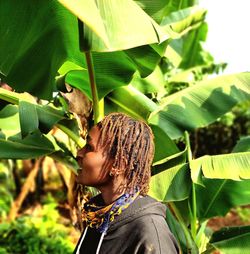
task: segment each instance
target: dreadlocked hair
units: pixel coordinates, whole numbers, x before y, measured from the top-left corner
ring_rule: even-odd
[[[135,190],[139,190],[141,195],[147,195],[151,173],[151,166],[154,155],[154,137],[151,128],[143,121],[133,119],[130,117],[122,113],[112,113],[108,115],[97,125],[101,133],[98,145],[105,149],[105,153],[110,155],[113,160],[112,166],[120,170],[124,175],[127,181],[126,190],[128,192]]]

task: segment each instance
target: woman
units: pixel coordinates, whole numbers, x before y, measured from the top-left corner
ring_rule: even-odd
[[[87,140],[86,146],[78,152],[77,159],[80,168],[77,178],[77,182],[83,185],[96,187],[101,193],[85,204],[82,213],[82,218],[85,225],[85,229],[79,240],[74,253],[94,254],[157,254],[178,253],[178,248],[175,240],[169,229],[165,220],[165,206],[150,197],[146,195],[148,191],[151,172],[151,166],[154,154],[154,148],[153,135],[149,126],[145,123],[141,121],[135,120],[122,113],[112,113],[107,116],[100,122],[90,130]]]

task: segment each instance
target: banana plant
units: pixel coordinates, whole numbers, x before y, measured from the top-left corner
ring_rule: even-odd
[[[205,156],[193,160],[191,153],[188,138],[186,140],[186,149],[182,152],[187,151],[188,155],[183,163],[171,167],[164,171],[161,164],[160,168],[158,163],[154,163],[154,169],[160,173],[153,176],[151,182],[150,195],[163,202],[168,202],[175,215],[175,217],[168,213],[168,220],[171,228],[182,247],[184,253],[210,253],[215,250],[228,251],[227,253],[234,253],[235,249],[242,250],[239,246],[244,246],[244,241],[250,240],[250,232],[249,227],[229,228],[214,232],[213,235],[207,233],[206,226],[208,219],[217,216],[224,216],[232,208],[239,205],[245,205],[250,203],[249,193],[250,173],[250,153],[246,148],[244,141],[249,139],[249,136],[237,144],[237,148],[240,152],[223,155]],[[237,240],[237,245],[232,243]]]
[[[77,146],[81,147],[85,145],[85,141],[80,136],[80,132],[79,127],[76,121],[69,113],[61,109],[56,108],[52,105],[41,105],[37,104],[33,96],[26,94],[21,94],[0,88],[0,99],[13,103],[4,107],[0,112],[0,158],[15,159],[24,159],[35,158],[40,156],[49,155],[67,164],[72,169],[76,172],[77,164],[73,157],[72,152],[64,146],[61,146],[60,142],[52,135],[50,133],[53,127],[57,127],[67,134],[72,140],[74,140]]]
[[[80,137],[77,124],[68,111],[53,105],[53,93],[65,88],[65,82],[82,91],[92,100],[95,123],[103,117],[103,98],[105,112],[122,111],[147,122],[154,132],[156,147],[150,193],[159,200],[169,203],[174,214],[167,212],[169,223],[181,245],[184,253],[198,253],[199,249],[208,252],[213,249],[230,247],[232,237],[241,232],[238,243],[249,236],[249,228],[218,232],[209,240],[204,235],[207,219],[218,214],[224,215],[232,206],[249,203],[246,187],[249,183],[249,152],[239,144],[234,153],[227,155],[207,156],[196,159],[192,158],[187,131],[208,125],[227,112],[237,103],[249,99],[250,89],[250,73],[242,73],[198,82],[170,96],[166,88],[170,74],[165,72],[162,63],[166,60],[180,70],[206,64],[201,53],[202,49],[196,38],[205,40],[206,28],[204,21],[206,10],[193,6],[195,1],[171,1],[117,0],[103,1],[82,0],[75,2],[64,0],[56,1],[40,0],[34,5],[32,1],[8,1],[0,0],[0,22],[5,25],[0,27],[2,38],[0,42],[0,78],[18,92],[28,92],[41,99],[46,99],[47,105],[38,104],[35,99],[26,98],[21,94],[0,89],[0,100],[13,104],[2,107],[0,113],[0,158],[35,158],[46,154],[61,159],[63,154],[67,154],[66,161],[72,160],[72,154],[53,137],[49,131],[55,126],[65,132],[80,148],[85,143]],[[185,136],[186,148],[182,151],[176,146],[175,139]],[[230,204],[220,202],[223,198],[233,200]],[[204,239],[210,242],[208,248],[204,247]],[[205,194],[209,193],[207,202],[203,199]],[[227,192],[233,187],[235,192]],[[245,193],[241,198],[237,193]],[[10,20],[5,17],[15,16]],[[193,55],[189,58],[191,50]]]

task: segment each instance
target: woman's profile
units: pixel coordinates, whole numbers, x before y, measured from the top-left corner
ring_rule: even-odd
[[[76,180],[80,184],[97,188],[101,193],[94,197],[82,207],[82,219],[85,226],[84,230],[73,253],[80,254],[149,254],[167,254],[178,253],[178,247],[176,241],[171,233],[165,220],[166,207],[157,201],[147,195],[151,173],[151,166],[154,155],[154,144],[152,131],[148,125],[142,121],[135,120],[125,114],[119,113],[111,113],[95,126],[90,131],[87,138],[87,143],[85,147],[78,151],[77,158],[80,169]]]

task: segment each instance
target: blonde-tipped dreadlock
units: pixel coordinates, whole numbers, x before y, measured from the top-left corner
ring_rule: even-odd
[[[123,172],[128,183],[125,191],[131,191],[139,188],[141,195],[147,195],[151,173],[151,166],[154,154],[154,148],[153,135],[151,129],[145,122],[133,119],[130,117],[122,113],[111,113],[100,122],[98,124],[101,134],[98,144],[104,148],[106,153],[110,155],[113,160],[113,167],[118,169]]]

